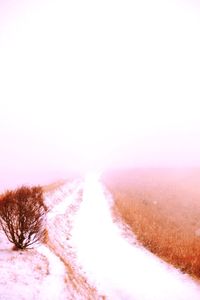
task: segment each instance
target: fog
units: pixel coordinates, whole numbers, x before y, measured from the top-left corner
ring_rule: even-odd
[[[0,155],[0,184],[2,189],[25,183],[44,183],[62,178],[72,171],[84,172],[90,169],[101,169],[120,166],[200,166],[200,143],[199,139],[200,129],[199,107],[200,91],[200,46],[199,35],[200,29],[199,6],[196,1],[99,1],[67,1],[61,0],[53,1],[10,1],[0,1],[0,138],[1,142]]]

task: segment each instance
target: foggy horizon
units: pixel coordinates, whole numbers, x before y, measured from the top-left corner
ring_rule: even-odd
[[[1,141],[0,160],[0,190],[22,184],[49,182],[63,178],[73,171],[83,173],[91,169],[103,170],[108,168],[155,167],[200,167],[200,127],[199,108],[200,90],[199,86],[200,74],[200,43],[198,37],[200,28],[199,5],[194,1],[157,1],[125,2],[103,1],[99,3],[75,1],[71,3],[63,0],[53,1],[10,1],[0,1],[0,137]]]

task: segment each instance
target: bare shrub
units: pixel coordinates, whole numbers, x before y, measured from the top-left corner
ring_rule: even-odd
[[[44,239],[46,231],[44,225],[47,208],[44,204],[43,197],[43,192],[41,186],[35,187],[29,187],[24,186],[12,191],[8,191],[0,197],[0,225],[5,234],[10,242],[14,244],[14,249],[24,249]]]

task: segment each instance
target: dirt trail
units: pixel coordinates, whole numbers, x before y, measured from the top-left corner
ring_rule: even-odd
[[[61,285],[59,294],[61,295],[62,300],[63,294],[67,295],[67,299],[89,299],[87,300],[103,299],[103,297],[99,295],[94,287],[90,284],[89,284],[80,268],[77,264],[76,259],[76,255],[70,243],[71,233],[74,217],[79,208],[82,198],[82,182],[76,182],[70,187],[64,186],[60,191],[46,199],[47,205],[52,207],[48,215],[47,227],[48,233],[48,241],[46,247],[48,247],[50,255],[47,254],[50,264],[59,265],[60,274],[57,274],[59,279],[58,286]],[[64,282],[64,288],[62,283],[60,282]],[[56,297],[51,299],[57,299]],[[54,202],[54,205],[51,203]]]

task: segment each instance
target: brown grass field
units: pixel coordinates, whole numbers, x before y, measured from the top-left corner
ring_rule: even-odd
[[[102,179],[115,199],[113,209],[114,213],[119,215],[122,219],[130,228],[142,245],[167,262],[178,268],[183,272],[191,275],[196,278],[200,279],[200,168],[191,168],[183,169],[144,169],[118,170],[107,172]]]

